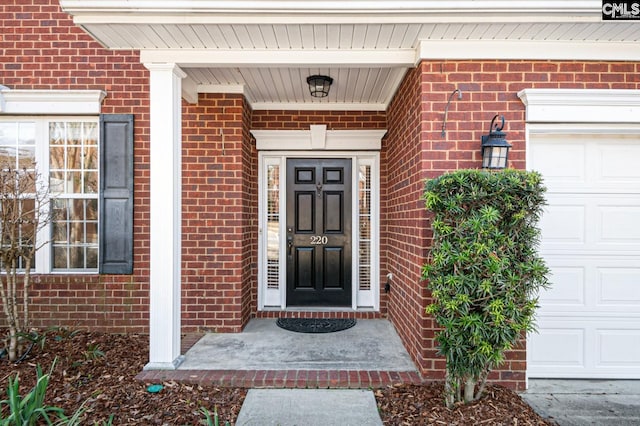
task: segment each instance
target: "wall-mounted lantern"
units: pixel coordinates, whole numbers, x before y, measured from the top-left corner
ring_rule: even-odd
[[[503,169],[507,167],[509,150],[512,146],[505,140],[505,133],[501,132],[504,126],[504,116],[495,115],[492,120],[490,126],[490,130],[488,135],[483,135],[481,139],[482,143],[482,167],[488,169]],[[499,126],[495,122],[498,117],[502,118]]]
[[[322,75],[312,75],[307,78],[307,83],[308,83],[311,96],[320,98],[328,96],[330,87],[334,80],[331,77]]]

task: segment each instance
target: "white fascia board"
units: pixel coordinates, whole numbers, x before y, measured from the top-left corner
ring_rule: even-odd
[[[341,103],[337,102],[331,103],[307,102],[303,103],[292,103],[250,102],[253,110],[285,110],[290,111],[294,110],[315,111],[385,111],[387,107],[387,104],[379,103]]]
[[[640,60],[640,49],[637,43],[629,42],[591,42],[587,41],[579,42],[502,40],[420,40],[418,58],[423,59],[459,59],[472,60],[477,59],[552,60],[607,60],[636,61]]]
[[[431,22],[435,19],[444,19],[448,22],[496,22],[502,20],[513,22],[556,18],[567,20],[600,19],[602,3],[596,0],[548,0],[544,1],[472,0],[445,2],[438,0],[419,1],[359,0],[308,0],[302,1],[234,0],[60,0],[63,11],[72,14],[76,23],[81,24],[114,22],[125,23],[170,23],[298,23],[405,23]]]
[[[94,115],[101,113],[101,104],[107,93],[100,90],[48,90],[12,89],[3,88],[0,92],[0,114],[63,114],[84,115],[89,114]]]
[[[640,123],[640,90],[578,89],[524,89],[517,94],[526,106],[526,122],[531,123]]]
[[[180,64],[181,68],[194,67],[234,67],[241,66],[264,67],[319,66],[326,67],[332,65],[362,67],[370,66],[378,68],[383,67],[414,66],[416,61],[415,49],[369,50],[228,50],[193,49],[156,49],[154,50],[140,50],[140,61],[144,63],[163,63],[168,62]]]

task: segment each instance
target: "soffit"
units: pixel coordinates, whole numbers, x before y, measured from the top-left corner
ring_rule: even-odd
[[[142,62],[175,62],[188,74],[187,86],[198,92],[240,92],[245,94],[254,108],[374,109],[385,110],[405,72],[422,58],[457,58],[456,54],[471,58],[539,58],[556,47],[553,58],[581,55],[578,59],[625,59],[640,55],[640,26],[634,24],[601,22],[600,1],[510,1],[506,0],[441,2],[437,1],[374,1],[354,0],[332,1],[252,1],[90,0],[61,0],[62,7],[74,16],[74,21],[109,49],[140,49]],[[329,75],[335,79],[328,98],[319,99],[310,98],[305,79],[309,75],[318,73]]]

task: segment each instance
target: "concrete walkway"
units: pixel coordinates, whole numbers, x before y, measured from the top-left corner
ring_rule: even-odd
[[[235,424],[239,426],[325,426],[333,425],[348,426],[382,426],[382,422],[378,412],[375,398],[371,390],[315,389],[311,390],[297,389],[250,389],[245,400]]]
[[[529,379],[529,389],[520,396],[542,417],[556,421],[561,426],[605,425],[618,426],[640,426],[640,380],[551,380]]]

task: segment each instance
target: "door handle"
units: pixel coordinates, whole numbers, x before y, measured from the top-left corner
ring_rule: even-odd
[[[288,236],[287,238],[288,256],[292,256],[293,238],[292,236]]]

